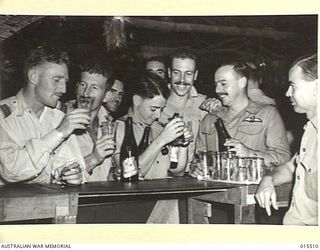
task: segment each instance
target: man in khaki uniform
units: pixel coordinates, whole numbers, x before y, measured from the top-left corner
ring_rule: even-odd
[[[285,95],[289,97],[294,109],[298,113],[306,113],[308,121],[304,128],[304,133],[300,145],[300,149],[291,160],[273,169],[271,174],[263,178],[257,191],[256,198],[260,206],[266,209],[267,214],[271,216],[271,207],[278,209],[276,202],[276,195],[274,186],[280,185],[284,183],[295,182],[293,192],[291,203],[289,209],[284,217],[283,224],[298,225],[318,225],[318,149],[317,140],[318,136],[317,129],[317,86],[318,82],[317,61],[317,55],[302,57],[292,64],[289,73],[289,87]]]
[[[86,175],[84,170],[85,164],[79,148],[76,139],[72,134],[75,129],[85,129],[88,124],[90,119],[85,110],[81,109],[77,109],[65,115],[59,110],[56,107],[60,98],[66,91],[66,84],[69,80],[68,69],[67,67],[69,60],[66,53],[55,49],[43,46],[40,46],[35,49],[31,50],[26,59],[24,69],[27,83],[25,87],[20,90],[16,96],[0,101],[0,184],[24,182],[25,183],[63,183],[76,185],[82,183]],[[65,173],[61,176],[63,168]]]

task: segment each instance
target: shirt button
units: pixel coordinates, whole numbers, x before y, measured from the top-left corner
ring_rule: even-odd
[[[308,172],[311,173],[312,169],[308,169]]]
[[[298,180],[300,180],[300,176],[298,174],[297,179]]]
[[[302,152],[306,152],[306,148],[302,148]]]
[[[157,159],[157,164],[159,164],[159,161]]]
[[[295,205],[293,201],[291,205],[293,208]]]

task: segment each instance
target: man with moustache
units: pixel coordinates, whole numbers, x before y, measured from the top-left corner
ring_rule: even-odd
[[[122,98],[123,85],[120,81],[114,83],[111,89],[110,87],[113,81],[112,74],[110,67],[107,63],[104,63],[103,59],[94,55],[92,58],[87,58],[80,66],[80,78],[76,87],[76,92],[77,100],[73,100],[65,103],[69,110],[74,109],[77,105],[77,101],[82,96],[94,98],[90,112],[90,124],[86,130],[77,131],[76,136],[77,140],[86,163],[86,170],[89,174],[88,181],[106,181],[112,164],[111,157],[115,149],[115,143],[113,135],[102,135],[102,123],[113,120],[110,114],[111,112],[116,110]],[[108,109],[103,106],[103,102],[107,104]]]
[[[229,150],[235,152],[238,157],[258,157],[263,158],[268,167],[273,163],[278,164],[287,161],[290,157],[289,147],[283,122],[278,111],[273,105],[259,104],[252,101],[247,94],[247,86],[249,75],[249,71],[248,67],[244,62],[232,61],[223,64],[215,71],[215,78],[216,92],[224,108],[219,111],[215,114],[207,114],[200,123],[198,134],[196,141],[196,150],[205,148],[209,151],[219,151],[218,144],[218,136],[214,125],[218,118],[221,118],[232,139],[227,140],[224,145],[231,148]],[[198,164],[194,164],[191,168],[190,175],[194,177],[203,176],[202,167]],[[200,212],[197,221],[204,223],[208,223],[208,221]]]
[[[304,128],[304,133],[301,142],[299,151],[293,156],[291,160],[274,168],[270,175],[265,176],[262,180],[256,193],[255,197],[260,206],[266,209],[267,214],[271,216],[271,207],[278,209],[276,202],[276,195],[274,187],[286,183],[294,182],[292,198],[290,206],[283,220],[283,224],[292,225],[318,225],[318,153],[317,140],[318,136],[317,127],[317,88],[318,82],[317,59],[317,55],[303,57],[295,61],[292,65],[289,72],[289,87],[285,95],[290,99],[295,112],[300,113],[305,113],[307,117],[308,121]]]
[[[259,157],[264,159],[266,165],[269,166],[273,163],[279,164],[288,160],[290,156],[289,147],[283,122],[277,109],[272,105],[261,104],[253,102],[247,95],[247,84],[249,76],[248,74],[249,70],[247,65],[239,60],[222,64],[215,72],[215,78],[216,92],[223,105],[225,108],[221,110],[214,115],[208,115],[201,121],[198,136],[196,142],[196,148],[200,148],[206,145],[208,151],[219,151],[218,146],[218,138],[214,124],[218,117],[222,119],[227,130],[232,139],[227,140],[224,145],[231,148],[228,150],[235,152],[238,157]]]
[[[56,108],[59,100],[66,91],[66,84],[69,80],[68,69],[69,58],[66,53],[51,47],[39,46],[30,51],[25,61],[24,67],[24,71],[27,84],[19,91],[17,95],[1,101],[0,108],[0,184],[13,183],[63,183],[69,185],[76,185],[81,184],[85,176],[85,164],[79,148],[76,139],[72,134],[75,129],[85,129],[90,122],[90,118],[84,109],[76,109],[64,115],[61,111]]]
[[[159,121],[164,124],[167,124],[171,119],[175,113],[179,113],[180,116],[183,116],[183,121],[192,121],[192,129],[193,137],[195,138],[198,130],[199,124],[203,117],[207,114],[208,110],[216,110],[215,106],[220,104],[216,100],[206,97],[205,95],[199,94],[194,86],[198,73],[196,66],[198,60],[196,55],[187,49],[181,48],[174,51],[171,56],[171,64],[168,70],[168,75],[170,79],[170,94],[165,107],[162,111]],[[188,163],[186,171],[189,171],[189,165],[192,161],[195,147],[194,140],[188,145]]]

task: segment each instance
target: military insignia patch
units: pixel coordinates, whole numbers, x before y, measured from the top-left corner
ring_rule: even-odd
[[[253,115],[251,116],[246,117],[243,121],[252,123],[255,122],[262,122],[262,120],[260,118],[256,117]]]

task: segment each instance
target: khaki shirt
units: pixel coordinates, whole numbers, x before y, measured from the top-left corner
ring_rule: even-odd
[[[78,162],[83,169],[86,167],[74,134],[64,141],[55,129],[60,123],[63,118],[64,113],[55,108],[45,107],[39,119],[34,112],[27,106],[20,91],[16,96],[1,101],[0,105],[6,105],[11,112],[5,115],[1,112],[0,118],[0,184],[16,182],[39,183],[50,183],[52,174],[54,170],[67,164],[73,162]]]
[[[194,140],[188,145],[188,165],[186,171],[188,171],[189,166],[190,162],[192,162],[194,154],[195,146],[195,139],[197,135],[199,127],[200,122],[203,118],[208,112],[200,109],[200,105],[205,101],[206,97],[207,96],[197,93],[197,92],[194,86],[193,86],[190,92],[190,95],[183,113],[178,114],[183,116],[183,120],[186,121],[192,121],[192,131]],[[175,112],[170,106],[167,106],[162,110],[161,115],[159,121],[163,124],[167,124],[173,116]]]
[[[248,92],[248,96],[253,102],[261,104],[265,104],[276,105],[275,100],[265,95],[263,91],[260,89],[248,89],[247,94]]]
[[[294,156],[292,160],[296,165],[295,182],[293,190],[292,200],[289,209],[284,218],[283,224],[300,225],[318,225],[318,159],[317,130],[317,116],[305,125],[304,130],[305,130],[302,138],[299,153]]]
[[[120,119],[117,127],[116,136],[116,140],[117,150],[116,154],[120,154],[120,149],[124,138],[125,128],[125,120],[127,116],[132,117],[133,123],[133,130],[135,138],[138,146],[143,135],[146,125],[140,121],[138,117],[132,112],[132,109],[129,109],[128,115]],[[151,168],[150,168],[143,178],[148,179],[166,178],[168,174],[168,170],[170,166],[170,161],[169,154],[163,155],[159,150],[159,152],[152,164]],[[163,128],[158,122],[154,122],[151,126],[150,135],[150,143],[159,135]],[[139,166],[142,168],[145,166]]]
[[[226,110],[222,110],[214,115],[207,114],[200,123],[199,132],[196,141],[196,146],[197,150],[207,147],[207,150],[212,151],[218,151],[218,138],[214,124],[218,117],[222,119],[227,130],[232,138],[238,139],[246,146],[251,149],[260,151],[266,153],[264,159],[266,164],[268,165],[272,162],[279,163],[287,162],[290,158],[290,154],[289,147],[283,122],[279,113],[275,107],[271,105],[264,105],[255,103],[250,100],[248,106],[244,109],[231,121],[226,120]]]
[[[99,181],[107,181],[107,178],[112,164],[111,157],[108,157],[100,164],[93,169],[91,174],[88,174],[88,182]],[[88,131],[86,131],[82,134],[80,134],[76,135],[77,140],[82,154],[84,158],[92,153],[95,143]],[[102,122],[108,121],[111,116],[109,116],[106,110],[102,105],[97,115],[98,119],[98,131],[97,138],[100,138],[102,136],[101,131],[101,126]],[[70,101],[65,104],[69,107],[70,111],[70,107],[74,107],[76,105],[72,105],[76,102],[74,101]]]

